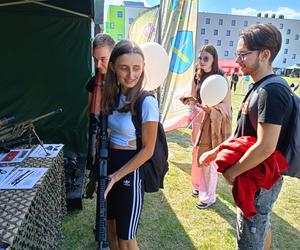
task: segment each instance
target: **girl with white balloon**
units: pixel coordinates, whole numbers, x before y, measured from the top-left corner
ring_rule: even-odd
[[[216,195],[217,175],[216,165],[213,163],[206,167],[199,166],[199,158],[204,152],[208,151],[217,146],[229,137],[231,133],[231,127],[232,115],[230,91],[228,91],[228,84],[224,76],[224,72],[218,67],[218,57],[216,49],[211,45],[205,45],[200,49],[198,58],[199,62],[197,68],[192,84],[191,93],[191,97],[182,97],[181,100],[184,104],[192,106],[193,111],[192,132],[192,183],[193,187],[192,196],[198,198],[197,207],[200,209],[208,207],[216,202]]]

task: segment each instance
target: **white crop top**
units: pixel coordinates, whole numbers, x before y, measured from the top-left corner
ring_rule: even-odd
[[[136,149],[136,146],[129,145],[129,141],[136,140],[135,127],[132,121],[132,117],[130,112],[122,113],[113,110],[113,114],[108,116],[108,127],[110,130],[110,141],[114,144],[121,146],[131,147],[132,149]],[[151,96],[147,96],[144,100],[142,106],[142,123],[152,121],[159,122],[159,114],[158,103],[155,98]],[[126,99],[125,95],[121,95],[118,108],[123,107]]]

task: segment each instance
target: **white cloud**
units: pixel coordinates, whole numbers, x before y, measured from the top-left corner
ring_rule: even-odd
[[[122,5],[123,4],[123,0],[106,0],[104,3],[107,5]]]
[[[290,8],[286,7],[280,7],[276,9],[278,10],[258,10],[248,7],[244,9],[240,9],[232,8],[231,11],[232,14],[241,15],[256,16],[258,12],[259,13],[262,13],[262,16],[267,13],[269,14],[269,18],[271,14],[276,14],[276,18],[277,17],[281,14],[283,14],[286,20],[287,19],[300,19],[300,12],[296,12],[296,11]]]

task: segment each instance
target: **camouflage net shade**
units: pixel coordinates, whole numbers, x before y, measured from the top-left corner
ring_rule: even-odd
[[[27,158],[22,163],[16,164],[9,164],[22,167],[26,166],[35,167],[46,167],[49,169],[45,174],[37,183],[32,190],[0,190],[0,243],[6,243],[10,246],[6,249],[58,249],[62,243],[62,224],[63,218],[66,213],[65,188],[64,182],[63,159],[63,153],[62,150],[56,158]]]

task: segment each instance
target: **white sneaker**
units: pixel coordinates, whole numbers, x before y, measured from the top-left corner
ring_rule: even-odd
[[[207,203],[199,202],[201,203],[197,203],[196,207],[199,209],[204,209],[209,207],[215,203],[216,202]]]

